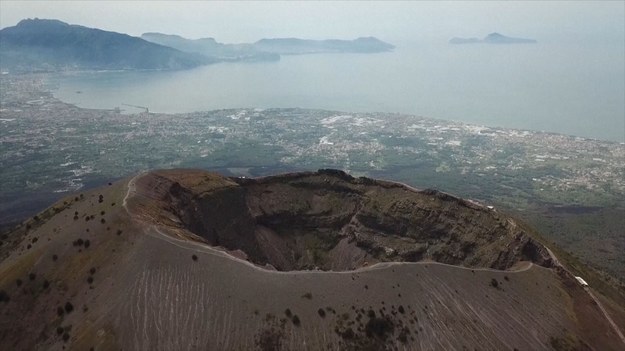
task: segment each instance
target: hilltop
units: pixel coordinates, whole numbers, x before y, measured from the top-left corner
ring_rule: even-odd
[[[335,170],[286,174],[261,178],[231,178],[200,170],[168,170],[143,173],[88,192],[67,197],[5,236],[0,250],[0,332],[0,347],[4,349],[163,349],[247,349],[270,350],[321,349],[372,350],[397,349],[584,349],[617,350],[622,348],[618,329],[625,320],[622,296],[612,294],[610,298],[592,288],[582,288],[547,247],[525,225],[493,209],[437,191],[419,190],[397,183],[354,177]]]
[[[0,29],[0,61],[3,69],[26,70],[91,69],[106,70],[135,69],[180,69],[194,67],[212,62],[209,58],[201,55],[185,53],[175,49],[152,43],[129,35],[76,25],[71,25],[61,21],[35,18],[22,20],[16,26]]]

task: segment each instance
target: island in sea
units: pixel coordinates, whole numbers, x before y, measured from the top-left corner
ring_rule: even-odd
[[[481,39],[473,37],[467,38],[455,37],[449,40],[449,44],[476,44],[480,43],[491,44],[533,44],[538,42],[533,39],[510,37],[494,32]]]

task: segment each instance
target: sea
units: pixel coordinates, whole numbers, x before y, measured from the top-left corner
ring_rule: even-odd
[[[231,108],[306,108],[356,112],[394,112],[488,126],[551,132],[625,143],[625,49],[621,46],[539,44],[499,45],[478,44],[464,45],[436,44],[399,46],[392,52],[369,54],[320,54],[284,56],[277,62],[241,62],[219,63],[181,71],[114,71],[70,73],[55,77],[54,95],[63,101],[87,108],[120,109],[125,113],[142,112],[145,106],[151,112],[178,113]]]

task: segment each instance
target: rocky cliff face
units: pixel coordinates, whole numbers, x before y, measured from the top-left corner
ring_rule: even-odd
[[[313,173],[288,174],[258,179],[233,178],[229,179],[201,172],[179,178],[177,171],[161,171],[141,178],[141,192],[155,192],[173,220],[171,225],[191,232],[212,245],[242,251],[251,262],[279,270],[351,270],[378,262],[393,261],[418,261],[431,260],[449,264],[500,269],[508,269],[520,261],[530,261],[548,267],[551,263],[548,252],[511,219],[483,206],[432,190],[418,191],[400,184],[363,178],[354,178],[340,171],[323,170]]]

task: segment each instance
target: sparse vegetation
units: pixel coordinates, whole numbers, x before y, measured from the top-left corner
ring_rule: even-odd
[[[64,305],[65,312],[69,314],[70,313],[72,312],[74,308],[72,304],[70,302],[66,302],[65,307]]]
[[[195,261],[199,260],[198,259],[197,255],[193,254],[192,256],[192,260]]]
[[[307,299],[312,300],[312,293],[308,292],[304,294],[303,293],[302,298],[306,298]]]
[[[274,351],[281,350],[282,348],[283,331],[274,327],[272,327],[264,330],[256,336],[255,341],[257,347],[262,351]]]
[[[402,343],[404,344],[407,343],[408,339],[408,336],[410,333],[409,329],[405,327],[403,327],[400,332],[398,336],[398,340]]]
[[[580,349],[577,344],[576,339],[572,335],[568,335],[564,337],[550,337],[550,344],[554,351],[572,351]]]
[[[318,313],[321,318],[325,318],[326,314],[325,310],[323,308],[319,308],[317,312],[318,312]]]
[[[293,315],[291,319],[293,324],[298,327],[301,325],[301,322],[298,316],[297,315]]]
[[[490,282],[490,285],[495,288],[498,288],[499,286],[499,285],[498,281],[494,278],[492,278]]]
[[[337,327],[336,329],[335,327],[335,332],[340,335],[343,339],[347,339],[350,340],[355,338],[357,336],[356,335],[351,327],[349,327],[345,329],[344,330]]]
[[[390,333],[391,335],[395,327],[389,319],[385,318],[374,317],[374,318],[369,319],[365,327],[365,332],[368,337],[376,337],[382,339],[386,339]]]

